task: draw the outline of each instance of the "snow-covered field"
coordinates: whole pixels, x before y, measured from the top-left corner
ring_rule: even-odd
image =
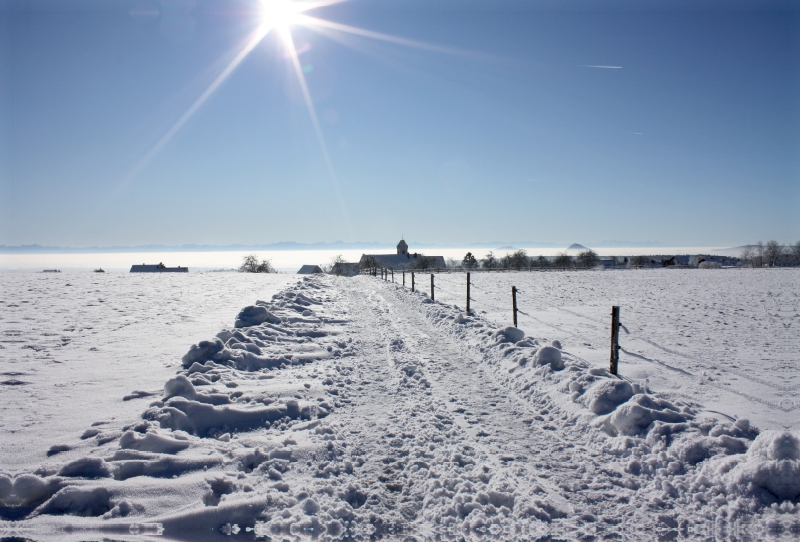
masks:
[[[255,296],[269,297],[297,279],[290,275],[165,274],[161,275],[73,273],[50,274],[34,273],[0,273],[0,387],[3,399],[0,403],[0,469],[13,472],[33,469],[44,459],[49,448],[73,437],[98,420],[129,419],[141,413],[141,401],[122,400],[134,390],[158,393],[167,379],[174,375],[176,363],[190,345],[231,325],[230,320],[240,308],[253,302]]]
[[[0,518],[0,533],[39,540],[138,539],[210,540],[224,537],[286,539],[403,538],[460,539],[671,539],[693,537],[742,540],[797,536],[800,531],[799,330],[800,274],[792,270],[657,271],[473,274],[472,315],[464,315],[464,274],[436,275],[436,303],[429,300],[430,277],[417,275],[418,292],[374,278],[208,275],[177,277],[2,275],[2,461],[0,465]],[[622,306],[620,379],[607,373],[610,305]],[[510,286],[518,286],[519,329],[511,328]]]

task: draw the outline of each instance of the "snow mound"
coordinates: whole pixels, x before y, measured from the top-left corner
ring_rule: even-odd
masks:
[[[756,438],[745,455],[736,457],[736,464],[730,469],[732,462],[723,462],[714,469],[720,475],[727,490],[731,494],[746,495],[751,494],[767,505],[787,500],[796,501],[800,498],[800,439],[797,434],[786,431],[765,431]]]
[[[202,437],[207,437],[224,427],[230,430],[246,431],[265,426],[266,422],[272,422],[287,417],[291,419],[310,419],[316,408],[312,405],[299,406],[298,401],[290,400],[284,404],[274,403],[265,407],[216,406],[182,398],[171,398],[161,407],[152,407],[143,414],[144,419],[158,422],[162,428],[184,431]]]
[[[585,404],[595,415],[607,414],[613,411],[619,406],[629,400],[634,394],[633,389],[630,383],[624,380],[610,379],[604,379],[594,384],[585,395]]]
[[[189,447],[190,443],[184,440],[180,440],[152,433],[148,433],[141,436],[136,432],[132,431],[126,431],[119,440],[119,445],[121,449],[127,449],[168,454],[174,454]]]
[[[62,467],[57,473],[59,476],[70,477],[97,478],[106,478],[112,476],[110,468],[102,458],[94,457],[85,457],[67,464]]]
[[[249,327],[259,325],[265,322],[276,323],[280,323],[280,319],[274,315],[263,306],[259,305],[254,305],[243,308],[236,317],[235,326],[237,328]]]
[[[164,391],[164,400],[174,397],[180,397],[214,405],[229,404],[231,401],[227,394],[210,394],[198,393],[190,380],[185,375],[179,375],[165,382]]]
[[[496,343],[508,342],[515,343],[521,341],[525,338],[525,334],[522,330],[515,327],[510,326],[501,329],[495,332],[493,336]]]
[[[110,511],[113,507],[109,490],[103,487],[89,488],[74,486],[67,486],[54,495],[37,510],[38,513],[60,515],[65,514],[81,516],[100,516]]]
[[[329,340],[329,334],[321,328],[319,319],[293,318],[284,318],[287,323],[280,326],[265,322],[261,324],[231,331],[226,330],[219,333],[215,339],[201,342],[192,346],[182,359],[182,366],[190,370],[190,374],[210,371],[208,362],[234,367],[238,370],[255,372],[261,370],[308,363],[347,354],[347,345],[333,339]],[[291,346],[291,352],[287,353],[287,346]],[[303,326],[301,330],[295,329],[298,325]]]
[[[5,506],[30,506],[48,498],[62,487],[62,482],[60,478],[55,478],[45,479],[32,474],[23,474],[13,478],[4,475],[0,475],[0,505]]]
[[[618,435],[640,435],[644,433],[657,421],[673,424],[678,424],[688,421],[690,417],[681,412],[678,407],[666,400],[643,394],[638,394],[618,407],[608,418],[606,428],[613,427]]]
[[[544,346],[537,351],[534,357],[535,365],[548,365],[555,370],[564,368],[564,363],[560,350],[552,346]]]

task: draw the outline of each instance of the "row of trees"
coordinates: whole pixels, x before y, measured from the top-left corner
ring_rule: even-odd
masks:
[[[576,268],[591,269],[599,265],[600,261],[597,253],[589,249],[581,252],[574,257],[564,252],[560,253],[551,261],[543,256],[533,257],[528,256],[525,250],[521,249],[498,258],[491,251],[482,259],[478,259],[469,251],[460,263],[452,260],[448,262],[449,266],[471,269],[479,268],[486,269],[511,269],[520,270],[524,269],[553,267],[558,268]]]
[[[742,252],[740,258],[743,264],[758,268],[766,266],[772,267],[779,266],[789,266],[800,265],[800,241],[795,242],[793,245],[782,245],[773,239],[764,243],[760,240],[754,245],[747,245]]]

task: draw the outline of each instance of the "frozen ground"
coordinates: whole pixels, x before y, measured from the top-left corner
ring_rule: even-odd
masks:
[[[473,316],[463,312],[463,275],[437,276],[436,304],[423,293],[368,277],[296,279],[272,297],[253,291],[262,301],[228,314],[225,329],[199,343],[194,332],[181,357],[161,361],[151,375],[104,395],[57,392],[33,414],[90,411],[85,423],[50,447],[41,432],[24,448],[38,457],[0,465],[0,513],[0,532],[42,540],[131,539],[213,540],[221,537],[287,539],[402,538],[535,539],[550,535],[566,539],[762,539],[768,536],[790,538],[800,532],[800,435],[797,428],[798,276],[796,271],[668,271],[474,275]],[[607,374],[608,314],[612,302],[623,306],[621,379]],[[158,339],[131,334],[114,353],[116,365]],[[520,287],[521,330],[508,328],[511,284]],[[41,389],[54,362],[8,389]],[[163,387],[159,394],[124,401],[138,408],[107,417],[134,389],[154,390]],[[39,310],[18,303],[20,330]],[[87,350],[74,363],[101,377]],[[170,342],[170,327],[156,324],[146,329]],[[426,292],[430,281],[417,279]]]
[[[174,374],[176,360],[182,356],[189,345],[230,325],[230,318],[242,307],[252,302],[254,295],[270,296],[296,279],[285,275],[228,275],[214,274],[161,275],[73,273],[50,274],[34,273],[3,273],[0,279],[0,469],[16,471],[34,468],[44,459],[49,448],[73,437],[98,420],[127,419],[140,415],[141,404],[123,398],[135,390],[158,393],[166,379]]]

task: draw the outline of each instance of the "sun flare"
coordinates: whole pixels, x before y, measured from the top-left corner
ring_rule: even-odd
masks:
[[[248,55],[271,33],[276,34],[283,43],[298,81],[303,98],[321,150],[325,164],[345,222],[353,234],[348,211],[340,189],[339,184],[302,67],[298,58],[302,51],[298,51],[291,33],[293,26],[302,26],[327,35],[336,34],[347,34],[432,51],[451,54],[461,54],[455,50],[367,30],[310,16],[306,12],[345,2],[348,0],[259,0],[255,14],[258,23],[249,36],[243,39],[241,48],[213,81],[138,162],[118,185],[117,191],[134,179],[139,173],[169,142],[173,137],[216,91]]]
[[[262,0],[260,3],[260,16],[263,25],[274,28],[283,30],[288,28],[297,22],[298,16],[301,12],[307,9],[303,4],[289,0]]]

